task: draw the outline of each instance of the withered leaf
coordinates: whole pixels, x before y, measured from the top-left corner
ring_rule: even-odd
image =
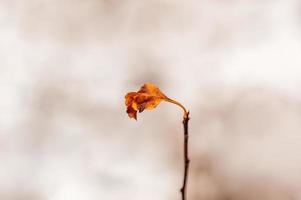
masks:
[[[146,109],[149,110],[154,109],[162,100],[166,100],[169,98],[161,92],[159,88],[157,88],[154,84],[150,83],[147,83],[142,86],[138,92],[130,92],[126,94],[125,99],[125,104],[127,107],[127,113],[130,118],[133,118],[137,120],[137,111],[141,112]]]

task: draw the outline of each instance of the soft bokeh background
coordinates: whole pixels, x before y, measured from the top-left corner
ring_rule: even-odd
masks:
[[[188,193],[189,200],[301,200],[301,1],[297,0],[135,0],[1,0],[0,8],[0,200],[171,200],[180,199],[179,189],[182,182],[183,167],[181,110],[173,105],[163,103],[155,110],[141,114],[137,122],[128,118],[125,112],[124,96],[127,91],[135,91],[145,82],[152,82],[158,85],[167,95],[180,101],[191,111],[190,132],[190,150],[191,164]]]

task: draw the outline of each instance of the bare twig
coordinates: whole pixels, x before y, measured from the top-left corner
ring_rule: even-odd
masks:
[[[188,122],[190,118],[189,117],[189,112],[186,112],[183,118],[184,136],[184,171],[183,184],[181,190],[180,189],[182,196],[182,200],[187,200],[187,183],[188,177],[189,165],[190,161],[188,155],[188,137],[189,139],[188,130]]]
[[[168,98],[167,97],[166,101],[177,105],[183,109],[184,113],[183,118],[184,136],[184,152],[183,150],[184,158],[184,171],[183,184],[180,190],[181,191],[182,199],[183,200],[187,200],[187,183],[188,177],[189,165],[190,161],[188,155],[188,137],[189,139],[188,130],[188,123],[190,118],[189,117],[189,113],[184,106],[180,103],[172,99]]]

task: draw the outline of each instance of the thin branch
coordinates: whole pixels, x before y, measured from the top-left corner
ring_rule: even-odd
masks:
[[[183,184],[181,190],[180,189],[182,196],[182,200],[187,200],[187,182],[188,178],[189,166],[190,160],[188,156],[188,137],[189,139],[188,130],[188,122],[190,118],[189,117],[189,112],[186,112],[183,118],[184,136],[184,171]]]
[[[188,179],[189,165],[190,161],[188,155],[188,140],[189,136],[188,131],[188,123],[190,118],[189,117],[189,113],[183,105],[177,101],[169,98],[164,99],[168,102],[175,104],[182,108],[184,112],[183,118],[184,136],[184,152],[183,150],[184,158],[184,171],[183,184],[180,190],[181,191],[182,199],[183,200],[187,200],[187,183]]]

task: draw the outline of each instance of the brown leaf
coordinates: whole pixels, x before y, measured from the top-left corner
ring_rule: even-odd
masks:
[[[169,98],[161,92],[154,84],[150,83],[147,83],[142,86],[138,92],[130,92],[126,94],[125,99],[125,104],[127,107],[127,112],[129,117],[137,120],[137,111],[141,112],[146,109],[149,110],[154,109],[162,100],[166,100]]]

